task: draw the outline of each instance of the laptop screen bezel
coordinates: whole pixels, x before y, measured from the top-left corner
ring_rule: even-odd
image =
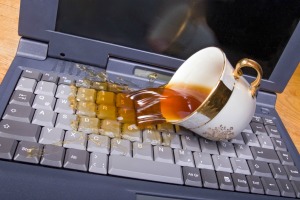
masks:
[[[180,59],[163,55],[131,48],[91,39],[68,34],[55,31],[56,20],[58,10],[59,0],[50,0],[52,1],[42,0],[39,1],[35,0],[22,0],[21,2],[19,24],[19,35],[31,39],[37,40],[43,42],[48,43],[48,56],[76,62],[88,64],[105,68],[109,57],[115,57],[153,66],[161,67],[175,71],[184,61]],[[261,90],[279,93],[283,91],[300,61],[300,22],[299,22],[274,69],[269,79],[263,79],[261,83]],[[251,82],[256,78],[245,74],[246,79]]]

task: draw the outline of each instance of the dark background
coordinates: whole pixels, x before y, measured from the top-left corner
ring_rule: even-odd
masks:
[[[237,0],[133,0],[60,0],[56,27],[56,31],[116,44],[184,59],[188,58],[192,53],[209,46],[217,46],[224,50],[231,63],[235,65],[237,61],[245,57],[253,59],[260,63],[263,68],[265,78],[269,77],[297,24],[300,18],[300,0],[259,0],[255,1]],[[250,70],[245,72],[250,75],[256,73]]]

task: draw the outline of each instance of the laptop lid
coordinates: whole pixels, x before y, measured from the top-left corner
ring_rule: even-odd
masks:
[[[44,0],[21,0],[19,34],[24,37],[34,39],[49,44],[48,56],[94,65],[104,68],[111,57],[118,58],[174,71],[181,65],[183,61],[195,52],[209,46],[217,46],[224,50],[233,66],[239,59],[246,57],[256,60],[263,66],[264,74],[260,89],[275,92],[282,92],[300,60],[300,4],[299,0],[277,1],[258,1],[254,3],[236,0],[221,1],[217,0],[206,1],[202,0],[155,0],[151,1],[145,0],[125,0],[121,1],[115,0],[106,1],[102,0],[54,0],[50,1]],[[252,71],[246,71],[246,77],[250,82],[254,79]]]

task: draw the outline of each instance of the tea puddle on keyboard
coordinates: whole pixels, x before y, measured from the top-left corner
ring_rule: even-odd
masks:
[[[72,86],[72,91],[68,99],[70,103],[70,108],[76,111],[79,118],[71,122],[71,126],[76,130],[77,126],[82,120],[83,116],[92,117],[97,116],[98,119],[107,119],[116,120],[120,122],[135,125],[140,129],[148,129],[159,124],[177,122],[189,116],[198,108],[208,95],[210,90],[199,86],[191,86],[187,89],[184,85],[171,86],[177,89],[161,88],[148,88],[132,92],[124,91],[111,92],[107,91]],[[95,130],[97,126],[86,129]],[[119,84],[114,84],[116,89]],[[109,137],[115,137],[116,135]]]

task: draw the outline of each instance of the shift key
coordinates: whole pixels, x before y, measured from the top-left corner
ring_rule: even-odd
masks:
[[[5,119],[0,122],[0,136],[2,137],[9,138],[17,140],[21,140],[28,141],[37,142],[41,131],[41,127],[37,125],[21,122],[10,120],[5,120]]]

